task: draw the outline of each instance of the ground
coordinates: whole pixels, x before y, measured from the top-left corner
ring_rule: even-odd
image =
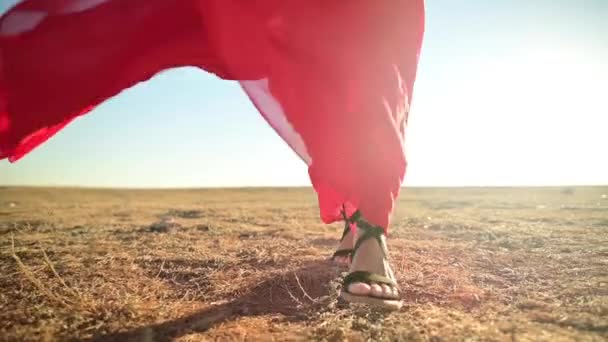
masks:
[[[389,238],[391,257],[406,304],[400,312],[389,313],[346,304],[338,299],[341,271],[326,261],[342,232],[342,224],[321,225],[312,189],[104,190],[0,187],[0,340],[132,340],[136,341],[289,340],[365,341],[369,340],[462,341],[605,341],[608,337],[608,187],[405,189],[398,203]]]

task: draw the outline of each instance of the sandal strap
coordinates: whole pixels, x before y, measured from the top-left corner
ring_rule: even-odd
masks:
[[[336,257],[350,257],[352,254],[353,250],[351,249],[342,249],[334,252],[332,256],[332,259]]]
[[[344,239],[350,231],[350,225],[357,222],[357,220],[359,220],[361,216],[360,212],[357,210],[350,218],[346,215],[346,211],[344,206],[343,204],[343,208],[341,212],[345,223],[345,225],[340,241],[343,241]]]
[[[353,283],[364,283],[369,285],[374,284],[385,284],[391,286],[396,286],[396,282],[390,278],[377,274],[371,272],[363,271],[354,271],[345,276],[343,280],[343,288],[348,290],[348,286]]]
[[[345,226],[341,237],[340,240],[341,243],[345,238],[349,232],[350,231],[350,227],[348,222],[345,222]]]
[[[359,217],[356,223],[358,228],[363,230],[363,234],[358,238],[353,249],[353,256],[362,244],[366,240],[374,238],[378,243],[382,249],[383,257],[386,258],[388,257],[388,252],[385,245],[382,240],[382,236],[385,234],[385,230],[381,227],[373,225],[363,219]]]

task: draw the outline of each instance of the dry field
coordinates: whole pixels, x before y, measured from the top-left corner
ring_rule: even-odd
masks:
[[[340,224],[325,226],[319,222],[315,196],[311,189],[107,190],[32,188],[0,188],[0,340],[13,341],[42,340],[157,341],[256,340],[402,341],[606,341],[608,337],[608,187],[585,187],[577,188],[525,188],[405,189],[393,220],[389,246],[406,305],[400,312],[388,313],[345,304],[337,299],[342,273],[327,262],[342,228]]]

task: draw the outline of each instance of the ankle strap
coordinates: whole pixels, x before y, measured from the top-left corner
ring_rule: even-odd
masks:
[[[358,238],[353,249],[353,256],[364,241],[372,238],[376,239],[382,250],[384,258],[388,258],[388,252],[385,245],[382,241],[382,237],[385,233],[385,231],[382,227],[373,225],[362,218],[359,213],[359,216],[355,223],[356,223],[358,229],[362,230],[363,234]]]

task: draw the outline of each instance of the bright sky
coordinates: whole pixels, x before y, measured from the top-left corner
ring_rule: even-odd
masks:
[[[419,186],[608,184],[608,0],[427,0],[427,29],[407,136],[409,166],[405,184]],[[48,142],[17,163],[0,162],[0,185],[65,185],[131,187],[275,186],[309,184],[306,166],[261,118],[237,84],[223,81],[192,68],[185,68],[162,73],[151,81],[128,90],[72,124]],[[1,13],[17,0],[0,0]]]

